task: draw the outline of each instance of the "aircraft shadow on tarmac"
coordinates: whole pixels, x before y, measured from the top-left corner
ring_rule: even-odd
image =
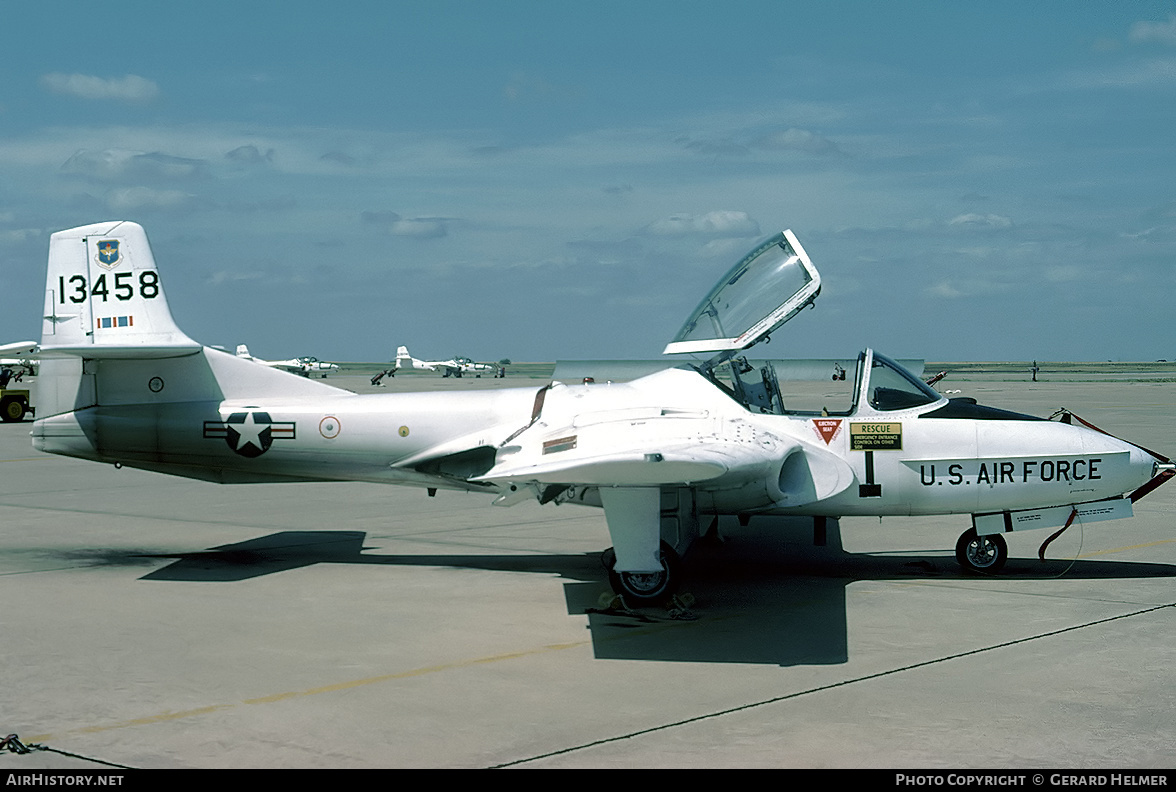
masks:
[[[813,546],[811,521],[785,518],[755,518],[749,528],[735,530],[719,547],[696,548],[682,565],[694,603],[685,615],[657,609],[624,612],[604,609],[610,589],[597,553],[558,555],[384,555],[364,553],[364,531],[287,531],[198,552],[171,554],[134,554],[127,563],[172,558],[173,562],[144,576],[143,580],[233,582],[323,563],[460,568],[560,575],[564,582],[568,614],[587,614],[597,658],[694,662],[770,664],[783,666],[840,664],[848,661],[845,588],[849,583],[868,580],[983,580],[962,571],[949,554],[927,552],[921,555],[857,554],[842,550],[838,521],[829,519],[825,546]],[[1012,558],[996,579],[1115,579],[1176,577],[1176,565],[1133,562]]]

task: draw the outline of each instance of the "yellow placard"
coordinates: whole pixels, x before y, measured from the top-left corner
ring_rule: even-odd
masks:
[[[850,424],[850,444],[851,450],[902,450],[902,424],[898,422],[862,422]]]

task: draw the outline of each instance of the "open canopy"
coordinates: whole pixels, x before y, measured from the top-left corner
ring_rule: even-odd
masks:
[[[760,341],[814,300],[820,290],[820,275],[791,231],[787,230],[762,243],[745,256],[721,278],[690,316],[672,342],[666,346],[663,354],[710,352],[714,353],[733,352],[746,349]]]

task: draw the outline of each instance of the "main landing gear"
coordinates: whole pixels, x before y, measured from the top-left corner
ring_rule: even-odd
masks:
[[[1005,539],[999,534],[980,536],[971,527],[960,536],[955,549],[957,561],[966,571],[981,574],[994,574],[1002,568],[1007,560],[1008,553]]]
[[[610,548],[602,554],[601,561],[608,574],[610,584],[615,592],[623,597],[630,606],[646,606],[660,604],[670,599],[678,589],[681,579],[680,559],[672,547],[666,541],[661,541],[658,556],[662,569],[656,573],[619,572],[615,571],[616,555],[614,549]]]

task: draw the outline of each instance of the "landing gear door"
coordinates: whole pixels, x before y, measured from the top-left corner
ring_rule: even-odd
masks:
[[[820,290],[820,275],[792,232],[787,230],[758,245],[724,275],[693,312],[672,342],[665,347],[664,354],[716,352],[720,358],[726,358],[759,342],[814,301]]]

